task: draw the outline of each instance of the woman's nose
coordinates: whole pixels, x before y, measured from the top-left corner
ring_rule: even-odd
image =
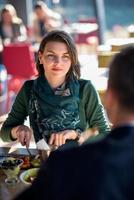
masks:
[[[55,58],[54,62],[57,63],[61,63],[62,62],[62,58],[58,57],[55,57]]]

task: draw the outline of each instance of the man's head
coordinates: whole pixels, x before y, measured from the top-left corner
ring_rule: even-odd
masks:
[[[133,116],[134,114],[134,46],[130,46],[123,49],[122,49],[120,53],[116,54],[109,66],[109,73],[108,86],[106,94],[106,107],[108,114],[109,117],[112,123],[114,124],[118,123],[116,120],[123,115],[127,117],[129,116]]]

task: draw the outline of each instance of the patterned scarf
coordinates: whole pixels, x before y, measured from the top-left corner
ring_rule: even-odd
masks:
[[[42,137],[43,133],[47,140],[49,139],[51,133],[55,133],[61,131],[69,129],[71,130],[71,129],[75,130],[75,129],[79,128],[79,124],[80,120],[79,115],[79,84],[77,80],[73,78],[71,78],[64,84],[60,87],[55,90],[55,91],[51,88],[46,79],[42,76],[33,81],[35,82],[34,83],[32,91],[29,105],[29,109],[30,123],[33,129],[36,142],[43,138]]]

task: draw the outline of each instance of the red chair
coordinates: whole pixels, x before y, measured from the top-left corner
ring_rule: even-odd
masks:
[[[28,44],[24,44],[18,43],[20,44],[11,44],[4,46],[3,51],[3,63],[5,66],[7,70],[7,73],[14,76],[19,76],[26,79],[29,79],[36,74],[35,61],[34,53],[31,49],[31,46]]]
[[[13,91],[16,95],[22,85],[25,80],[33,78],[37,73],[36,74],[35,59],[34,53],[31,49],[31,48],[30,44],[26,44],[21,43],[17,44],[11,44],[4,46],[3,51],[3,63],[7,70],[8,77],[8,92]]]

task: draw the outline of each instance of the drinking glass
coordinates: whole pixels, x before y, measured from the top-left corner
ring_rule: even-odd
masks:
[[[2,168],[6,176],[5,183],[9,185],[13,185],[19,182],[19,180],[18,175],[20,171],[20,167],[23,162],[23,161],[24,160],[15,158],[9,157],[4,159],[3,159],[0,164],[0,168]]]

